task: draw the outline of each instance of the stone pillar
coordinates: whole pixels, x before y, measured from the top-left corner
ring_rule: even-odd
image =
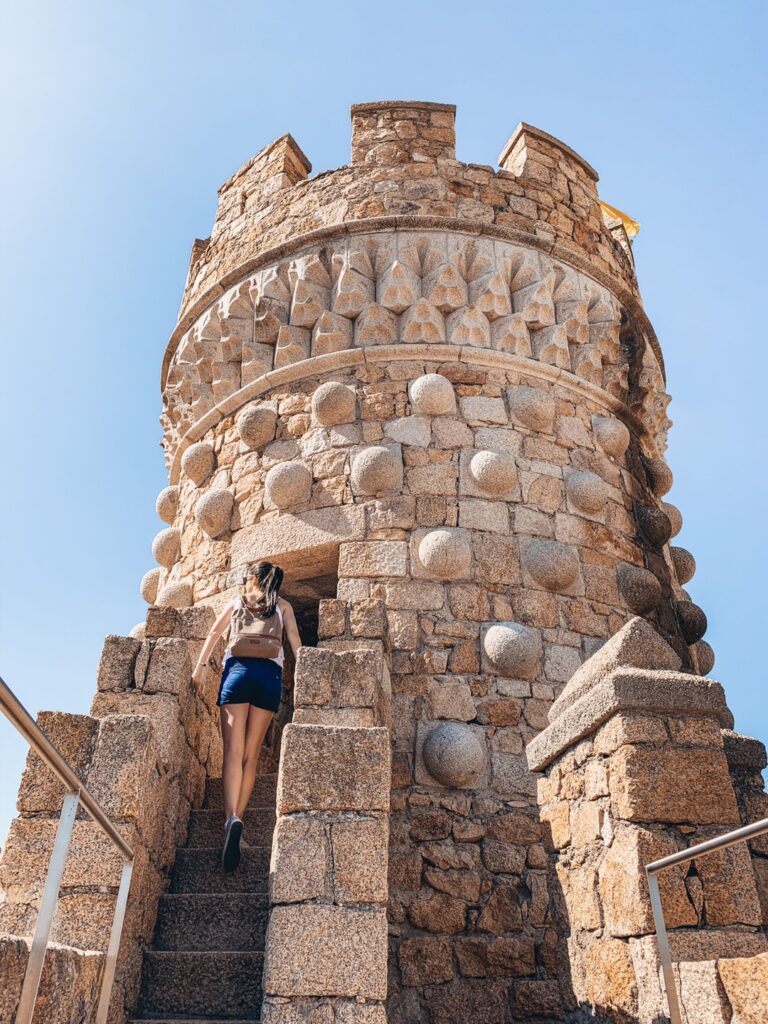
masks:
[[[444,159],[455,161],[455,106],[450,104],[398,101],[355,104],[351,107],[352,128],[352,163],[391,165],[413,161],[428,162]]]
[[[556,873],[568,922],[566,928],[574,1004],[611,1021],[633,1020],[645,1024],[664,1018],[665,1007],[659,984],[655,934],[644,871],[645,864],[739,826],[740,818],[720,729],[731,722],[720,684],[674,670],[677,655],[644,620],[634,618],[575,673],[551,709],[549,726],[527,745],[530,768],[546,772],[539,785],[540,812],[550,831]],[[674,957],[681,962],[679,974],[684,1002],[693,1013],[697,977],[707,974],[715,992],[714,967],[703,969],[701,961],[752,955],[766,949],[754,876],[747,847],[737,846],[684,866],[664,871],[658,878]]]
[[[387,983],[387,866],[390,769],[389,710],[389,678],[381,643],[358,643],[357,649],[341,650],[302,648],[297,661],[293,722],[284,730],[278,779],[276,824],[270,871],[270,919],[266,943],[263,1017],[265,1024],[296,1024],[300,1021],[346,1024],[384,1024]],[[325,605],[325,632],[329,631],[339,601]]]

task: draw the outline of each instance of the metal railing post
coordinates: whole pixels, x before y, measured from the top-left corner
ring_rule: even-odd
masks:
[[[102,978],[99,1001],[95,1024],[106,1024],[117,959],[121,938],[124,919],[130,887],[133,867],[133,861],[126,861],[123,865],[113,920]]]
[[[646,872],[653,917],[656,931],[665,989],[670,1012],[671,1024],[682,1024],[681,1012],[674,975],[672,960],[661,900],[658,880],[655,873]]]
[[[79,793],[75,792],[65,796],[45,884],[16,1017],[16,1024],[31,1024],[42,973],[45,954],[57,904],[59,890],[65,867],[67,854],[79,801]]]

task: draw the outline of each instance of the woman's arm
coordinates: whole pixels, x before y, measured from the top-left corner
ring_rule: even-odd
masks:
[[[290,604],[286,601],[281,599],[281,603],[283,614],[284,630],[295,657],[302,645],[301,639],[293,610]]]
[[[199,684],[202,680],[204,670],[218,641],[229,625],[234,607],[234,602],[231,602],[218,617],[211,628],[202,648],[192,677],[194,682]]]

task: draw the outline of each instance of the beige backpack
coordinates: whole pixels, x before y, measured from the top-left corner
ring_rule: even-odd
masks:
[[[239,657],[274,659],[278,657],[282,649],[282,621],[277,609],[268,619],[260,618],[243,597],[233,611],[230,627],[230,642],[232,656]]]

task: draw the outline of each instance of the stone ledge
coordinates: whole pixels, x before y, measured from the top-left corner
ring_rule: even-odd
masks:
[[[517,126],[504,147],[499,157],[499,165],[503,167],[510,153],[522,138],[529,137],[552,146],[563,152],[565,156],[579,164],[589,177],[596,182],[600,179],[597,171],[581,156],[575,151],[560,140],[548,133],[525,122],[520,122]]]
[[[759,740],[739,733],[729,729],[723,729],[722,736],[727,760],[730,768],[760,772],[768,766],[768,758],[765,745]]]
[[[352,104],[350,110],[351,116],[377,112],[385,110],[406,109],[441,112],[456,113],[456,104],[446,104],[434,102],[422,101],[394,100],[375,101]]]
[[[526,749],[528,764],[532,771],[541,771],[567,749],[593,733],[613,715],[622,711],[647,711],[657,714],[670,714],[681,713],[716,718],[725,726],[731,721],[722,686],[718,682],[671,671],[637,670],[621,668],[612,672],[601,682],[563,711],[562,715],[529,743]]]

